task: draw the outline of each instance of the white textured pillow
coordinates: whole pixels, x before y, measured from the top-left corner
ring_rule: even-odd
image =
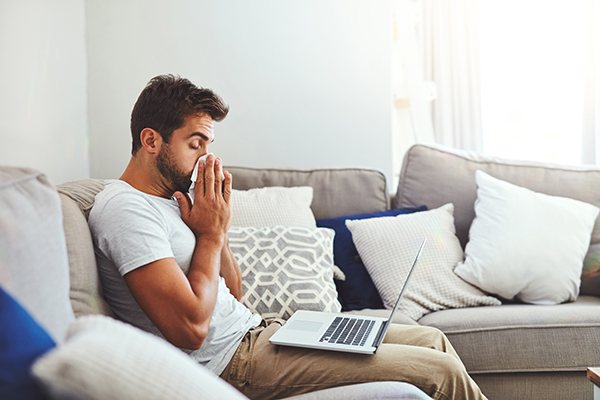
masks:
[[[242,303],[252,311],[258,313],[264,318],[289,318],[297,309],[331,312],[339,312],[341,308],[333,280],[333,243],[334,231],[326,228],[310,228],[277,226],[260,228],[250,227],[232,227],[228,234],[230,247],[242,271],[243,292]]]
[[[590,244],[591,234],[599,209],[593,205],[571,199],[538,193],[495,178],[478,170],[476,176],[478,198],[475,204],[476,217],[471,225],[468,242],[465,251],[465,261],[457,266],[455,271],[460,277],[484,290],[507,299],[517,298],[527,303],[540,304],[555,304],[575,300],[578,295],[584,257]]]
[[[316,220],[310,207],[313,199],[313,188],[308,186],[300,187],[268,187],[245,190],[232,190],[231,200],[232,206],[232,226],[252,226],[256,227],[283,226],[316,227]]]
[[[208,370],[192,360],[189,356],[160,338],[108,317],[96,315],[81,317],[72,324],[67,342],[38,359],[31,370],[33,374],[54,398],[76,398],[94,400],[116,399],[131,400],[145,399],[149,400],[178,399],[247,399],[242,394]]]
[[[430,312],[444,309],[485,305],[499,305],[500,301],[494,297],[488,296],[477,288],[462,280],[453,273],[453,268],[463,258],[463,252],[455,232],[452,204],[447,204],[437,209],[412,214],[361,220],[347,220],[346,224],[350,231],[357,249],[387,309],[393,307],[422,241],[425,236],[428,240],[399,307],[404,313],[415,320]]]

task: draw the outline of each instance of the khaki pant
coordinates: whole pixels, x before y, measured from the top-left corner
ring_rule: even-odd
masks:
[[[227,381],[251,399],[276,399],[337,386],[376,381],[399,381],[413,384],[435,399],[485,399],[475,382],[470,378],[458,356],[445,336],[441,331],[430,327],[392,324],[382,344],[375,355],[365,355],[271,345],[267,340],[285,323],[280,320],[263,321],[259,327],[252,328],[247,334],[221,377]]]

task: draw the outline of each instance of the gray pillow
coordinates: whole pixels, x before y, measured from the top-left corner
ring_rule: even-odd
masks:
[[[387,309],[392,308],[409,271],[423,238],[428,239],[399,308],[407,315],[415,320],[430,312],[451,308],[467,307],[485,305],[501,305],[500,300],[488,295],[455,275],[452,268],[463,258],[463,252],[455,233],[452,204],[447,204],[437,209],[411,214],[362,220],[347,220],[346,224],[352,234],[355,245]]]
[[[232,227],[228,233],[230,247],[242,271],[242,280],[244,291],[242,301],[250,310],[259,314],[264,318],[289,318],[297,309],[331,312],[339,312],[341,308],[333,280],[333,241],[334,231],[326,228],[313,228],[276,226],[259,228],[253,227]]]

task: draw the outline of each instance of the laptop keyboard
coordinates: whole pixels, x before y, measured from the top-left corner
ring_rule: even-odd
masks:
[[[319,341],[322,342],[356,346],[364,346],[367,339],[375,323],[374,320],[346,317],[336,317],[330,325]]]

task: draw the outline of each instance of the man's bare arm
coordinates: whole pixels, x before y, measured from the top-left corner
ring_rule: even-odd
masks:
[[[169,342],[178,347],[190,349],[199,349],[206,337],[217,297],[220,263],[220,251],[218,247],[219,243],[214,244],[198,240],[196,246],[188,275],[187,277],[173,258],[161,259],[134,270],[123,276],[135,299],[142,309]]]
[[[193,206],[182,193],[176,191],[175,196],[179,204],[183,220],[193,232],[196,238],[196,245],[187,277],[173,258],[158,260],[128,273],[124,277],[136,301],[169,342],[179,347],[191,349],[198,349],[206,337],[217,298],[219,277],[221,266],[221,255],[225,246],[226,233],[230,226],[231,212],[229,203],[231,191],[231,175],[227,174],[224,184],[220,177],[221,166],[220,159],[217,163],[212,155],[206,160],[206,173],[204,173],[204,162],[200,164],[195,189],[195,201]],[[225,188],[222,193],[221,187]]]
[[[221,267],[220,274],[224,279],[232,295],[240,302],[243,294],[242,281],[242,272],[229,246],[227,237],[225,237],[225,242],[221,254]]]

